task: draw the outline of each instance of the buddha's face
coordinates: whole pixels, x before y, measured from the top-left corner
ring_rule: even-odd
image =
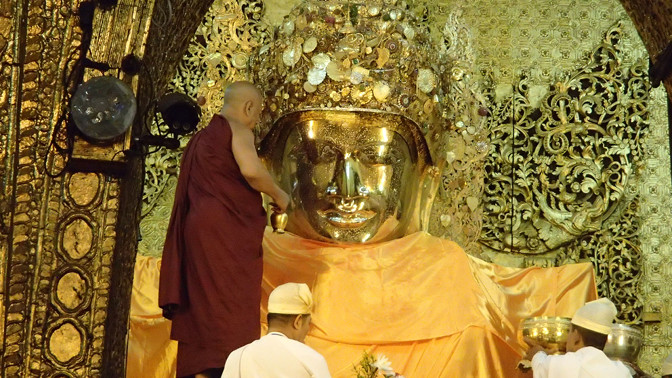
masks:
[[[405,234],[414,214],[416,199],[425,161],[420,164],[414,138],[399,132],[399,126],[392,123],[396,118],[385,117],[380,114],[349,114],[345,112],[330,112],[317,119],[297,117],[284,125],[282,134],[277,138],[272,154],[265,156],[271,160],[273,172],[292,198],[293,206],[289,213],[288,231],[312,239],[335,242],[356,243],[390,240]]]

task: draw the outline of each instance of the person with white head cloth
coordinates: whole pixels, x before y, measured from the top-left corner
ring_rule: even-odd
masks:
[[[277,287],[271,292],[268,302],[268,333],[259,339],[232,352],[227,359],[223,373],[221,378],[331,378],[326,361],[322,355],[303,343],[310,327],[313,304],[312,295],[307,285],[303,283],[286,283]]]
[[[662,365],[661,370],[661,378],[672,378],[672,353],[667,356],[667,358],[663,361]]]
[[[615,306],[608,298],[601,298],[587,303],[576,311],[571,321],[570,330],[567,341],[567,353],[560,355],[549,355],[555,351],[546,349],[529,339],[525,339],[531,346],[525,356],[531,363],[534,378],[590,378],[605,377],[611,378],[632,377],[630,371],[622,362],[610,360],[603,351],[615,317],[618,313]]]

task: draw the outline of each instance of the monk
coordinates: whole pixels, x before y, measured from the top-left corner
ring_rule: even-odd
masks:
[[[177,377],[219,377],[230,352],[259,338],[262,265],[262,238],[267,221],[260,192],[266,193],[272,198],[275,211],[285,211],[289,203],[289,197],[274,181],[257,155],[252,130],[259,119],[263,99],[258,89],[248,82],[235,82],[226,89],[222,111],[212,117],[211,123],[192,138],[184,151],[174,204],[164,247],[159,286],[159,303],[165,317],[172,320],[171,338],[178,341]]]

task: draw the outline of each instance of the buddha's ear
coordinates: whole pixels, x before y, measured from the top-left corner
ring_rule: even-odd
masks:
[[[428,231],[429,223],[433,204],[441,179],[441,174],[444,164],[437,165],[429,165],[424,168],[424,172],[422,174],[420,191],[418,189],[418,196],[416,208],[418,212],[417,217],[419,220],[419,230],[424,231]]]

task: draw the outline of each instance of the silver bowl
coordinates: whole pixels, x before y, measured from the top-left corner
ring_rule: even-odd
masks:
[[[604,349],[605,354],[612,359],[624,361],[632,363],[636,363],[643,344],[643,333],[637,328],[623,324],[614,324],[610,333]]]

